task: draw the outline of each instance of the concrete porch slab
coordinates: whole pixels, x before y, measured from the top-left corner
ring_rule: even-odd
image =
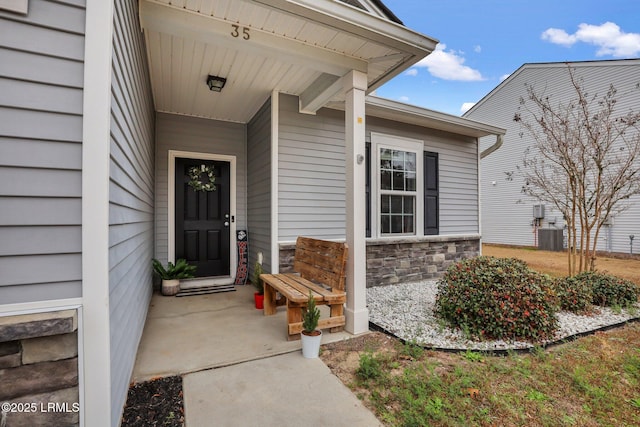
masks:
[[[190,373],[273,356],[290,352],[300,352],[301,341],[287,341],[285,308],[280,308],[275,316],[264,316],[262,310],[255,309],[253,299],[254,288],[250,286],[237,286],[235,292],[183,297],[164,297],[157,294],[153,296],[138,351],[132,381],[137,382],[160,376]],[[353,337],[345,332],[333,333],[326,331],[323,335],[323,344]]]

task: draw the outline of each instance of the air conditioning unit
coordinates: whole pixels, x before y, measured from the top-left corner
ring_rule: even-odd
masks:
[[[545,216],[545,205],[541,204],[539,204],[533,206],[533,218],[536,219],[543,219]]]

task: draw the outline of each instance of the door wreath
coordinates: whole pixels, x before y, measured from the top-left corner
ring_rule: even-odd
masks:
[[[208,192],[216,190],[215,179],[214,167],[203,164],[198,167],[193,167],[189,168],[188,173],[190,180],[187,184],[196,191],[204,191]],[[203,182],[203,174],[207,177],[208,182]]]

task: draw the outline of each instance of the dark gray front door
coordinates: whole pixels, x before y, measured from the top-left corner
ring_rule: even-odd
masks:
[[[218,161],[176,158],[175,169],[175,246],[176,259],[184,258],[191,264],[197,266],[196,277],[229,276],[230,270],[230,166],[228,162]],[[190,178],[188,172],[193,167],[201,168],[202,165],[213,166],[215,177],[215,191],[197,191],[188,185]],[[203,174],[201,180],[206,183],[208,178]]]

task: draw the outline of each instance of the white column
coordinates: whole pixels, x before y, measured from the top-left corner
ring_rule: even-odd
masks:
[[[366,284],[365,205],[365,91],[367,87],[367,74],[354,70],[345,75],[343,79],[346,98],[345,105],[346,195],[346,239],[349,249],[346,284],[347,297],[346,318],[346,330],[354,334],[365,333],[368,329],[368,310],[366,304]]]
[[[83,302],[81,332],[80,377],[81,403],[80,426],[106,426],[117,425],[118,419],[113,415],[111,398],[112,394],[109,300],[109,174],[110,138],[110,122],[113,19],[114,9],[113,0],[96,0],[87,2],[84,64],[82,174],[82,294]],[[116,414],[120,414],[120,408],[116,408]]]

